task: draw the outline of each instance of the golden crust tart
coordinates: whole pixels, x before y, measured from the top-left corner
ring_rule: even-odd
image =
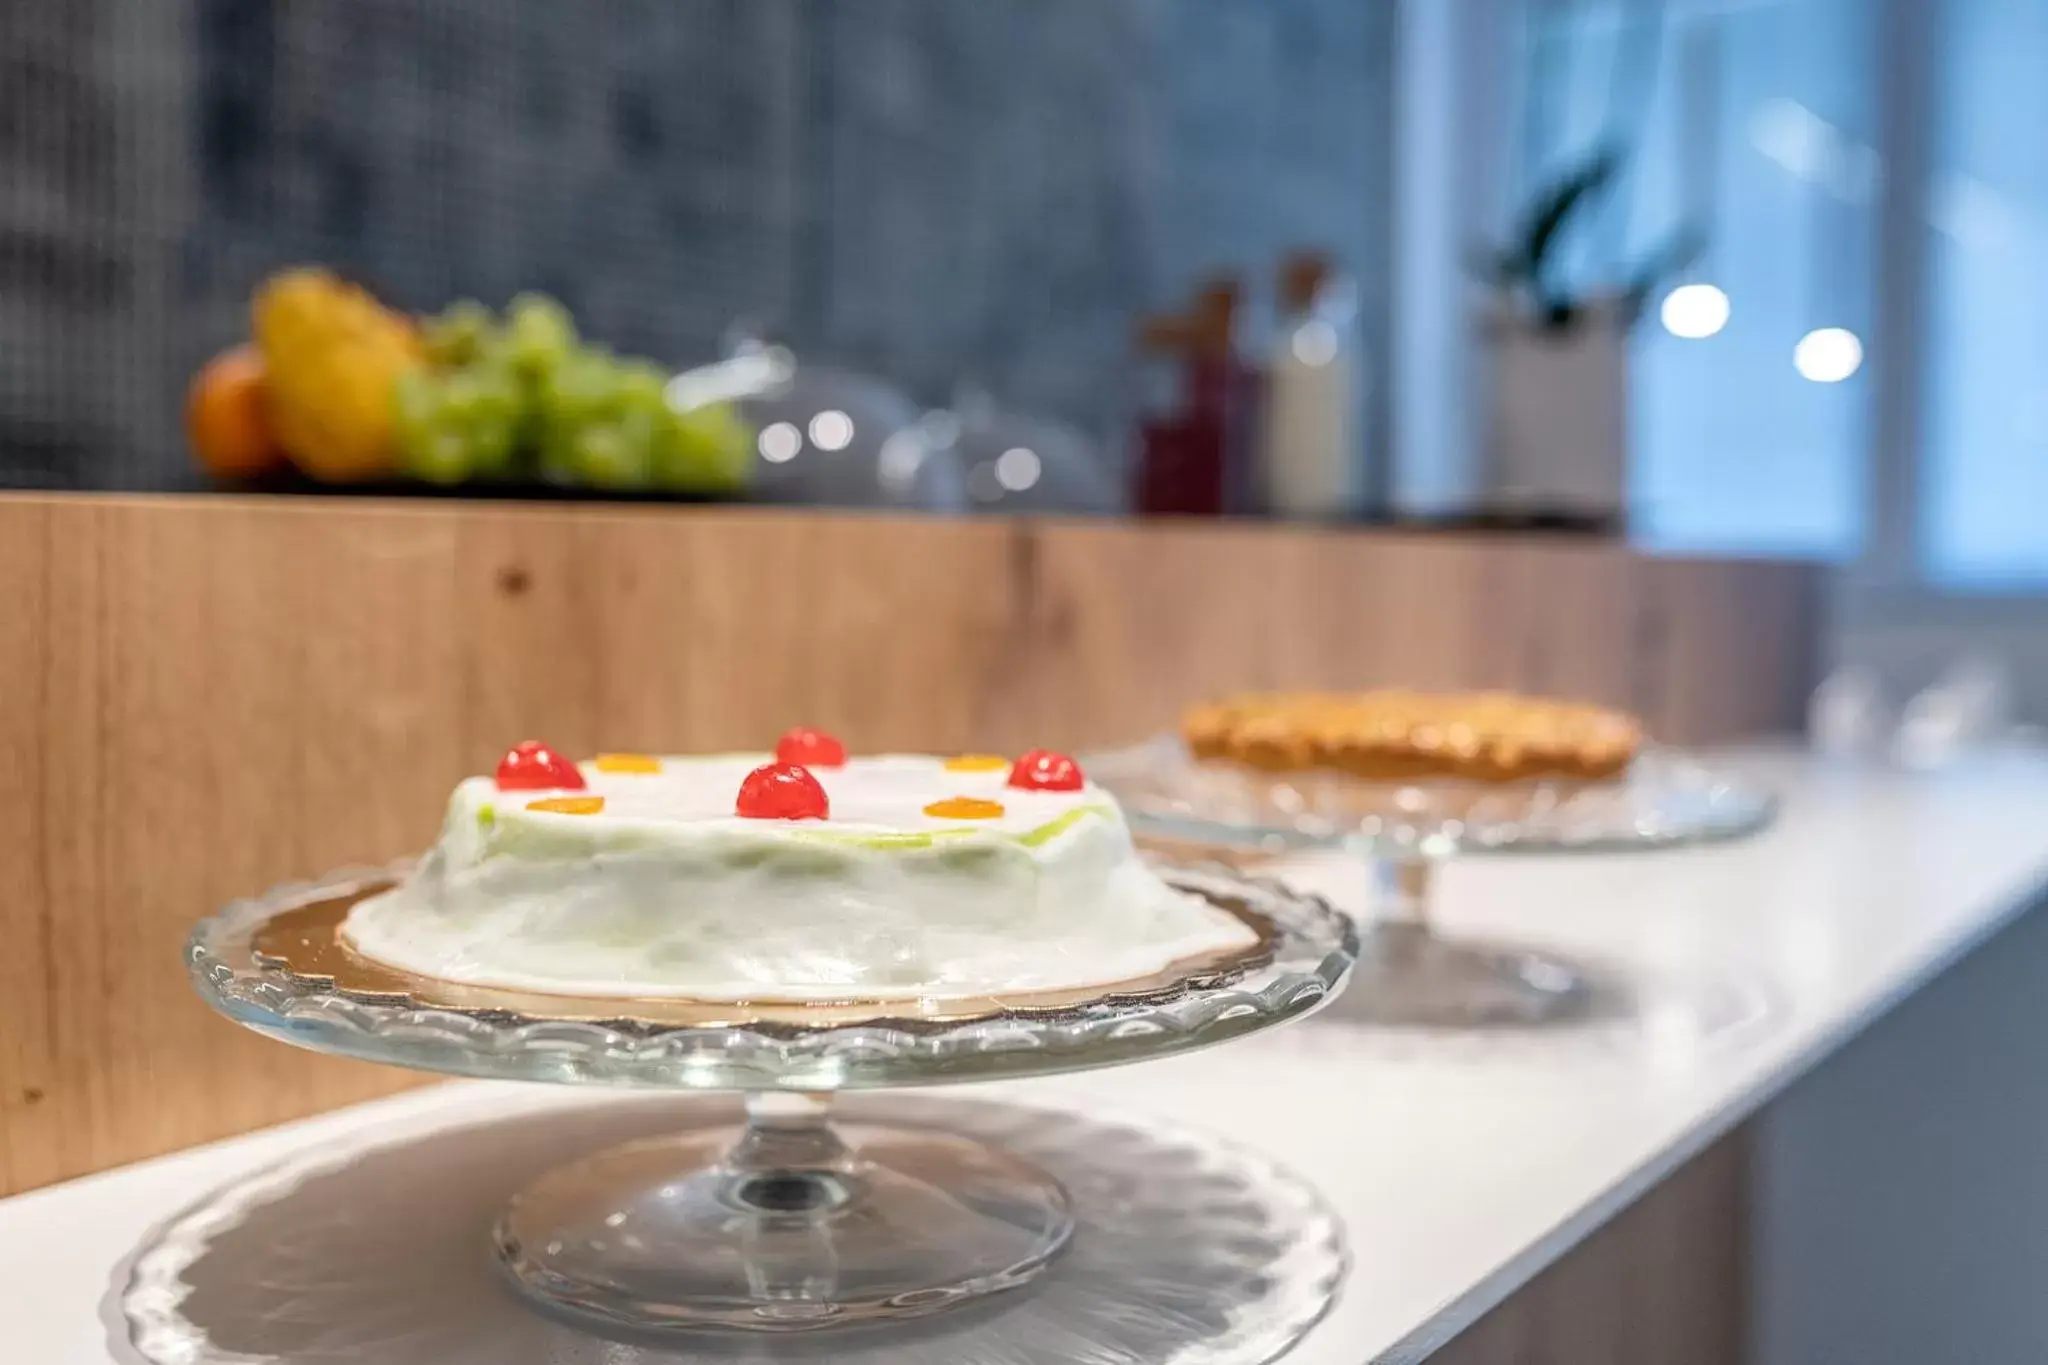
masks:
[[[1419,781],[1439,778],[1501,783],[1534,779],[1605,781],[1624,775],[1643,743],[1641,726],[1633,716],[1597,705],[1494,692],[1440,694],[1385,690],[1350,694],[1262,694],[1242,696],[1191,708],[1183,718],[1182,736],[1196,759],[1230,761],[1275,774],[1334,769],[1368,781]]]

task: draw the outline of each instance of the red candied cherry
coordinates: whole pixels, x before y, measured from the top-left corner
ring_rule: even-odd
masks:
[[[528,740],[515,746],[501,759],[495,774],[496,785],[502,790],[581,790],[586,788],[586,783],[577,766],[540,742]]]
[[[1085,779],[1079,765],[1068,755],[1046,750],[1031,750],[1022,755],[1011,769],[1007,785],[1021,789],[1051,791],[1077,791],[1083,788]]]
[[[773,753],[778,763],[811,767],[841,767],[847,762],[846,748],[842,741],[827,732],[808,727],[799,726],[788,730],[777,742]]]
[[[755,769],[741,782],[734,811],[740,818],[789,820],[826,819],[829,813],[829,802],[824,788],[806,767],[792,763],[774,763]]]

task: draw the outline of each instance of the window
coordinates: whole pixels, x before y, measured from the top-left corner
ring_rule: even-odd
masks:
[[[1655,550],[1853,557],[1863,537],[1869,379],[1859,360],[1869,329],[1879,156],[1873,145],[1874,4],[1862,0],[1531,0],[1521,56],[1521,99],[1509,112],[1514,146],[1513,206],[1603,142],[1618,144],[1629,157],[1618,191],[1578,229],[1571,248],[1575,279],[1600,280],[1623,276],[1689,222],[1705,228],[1706,248],[1691,267],[1659,289],[1632,340],[1632,522],[1637,537]],[[1713,286],[1684,295],[1667,319],[1658,305],[1676,284]]]
[[[1936,587],[1965,592],[2036,590],[2048,585],[2048,148],[2039,131],[2048,121],[2048,0],[1938,0],[1940,21],[1927,201],[1927,326],[1925,426],[1918,529],[1923,568]]]

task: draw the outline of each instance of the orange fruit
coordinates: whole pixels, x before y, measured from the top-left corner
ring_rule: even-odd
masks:
[[[197,459],[210,472],[223,478],[246,478],[279,467],[285,458],[267,416],[265,366],[254,346],[241,345],[215,356],[195,377],[189,390],[186,414],[187,434]]]

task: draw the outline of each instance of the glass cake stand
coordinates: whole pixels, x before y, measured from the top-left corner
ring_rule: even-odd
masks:
[[[335,939],[348,907],[404,874],[399,865],[285,887],[229,907],[193,930],[186,956],[194,986],[221,1013],[265,1035],[319,1051],[446,1074],[570,1084],[745,1092],[746,1123],[738,1133],[700,1129],[621,1145],[547,1172],[512,1198],[492,1232],[498,1263],[535,1304],[575,1321],[642,1332],[712,1328],[783,1331],[915,1317],[1029,1283],[1063,1251],[1075,1223],[1065,1189],[1039,1167],[979,1140],[930,1128],[829,1123],[833,1092],[1068,1071],[1138,1061],[1221,1042],[1308,1014],[1336,993],[1359,954],[1351,921],[1318,899],[1217,867],[1161,868],[1169,882],[1241,918],[1259,934],[1254,948],[1178,963],[1156,976],[1082,992],[860,1004],[741,1004],[527,995],[395,974],[353,957]]]
[[[1344,1010],[1348,1018],[1389,1026],[1437,1028],[1524,1026],[1576,1021],[1596,1009],[1595,975],[1561,955],[1512,946],[1462,941],[1439,933],[1430,912],[1436,871],[1449,858],[1487,854],[1597,853],[1653,849],[1737,839],[1765,829],[1777,813],[1775,796],[1669,749],[1646,750],[1623,779],[1599,783],[1372,783],[1330,771],[1276,776],[1233,764],[1196,761],[1177,737],[1165,736],[1139,746],[1087,758],[1088,774],[1116,796],[1139,836],[1167,843],[1270,855],[1300,849],[1345,849],[1364,858],[1372,879],[1373,919],[1358,968],[1360,987]]]

